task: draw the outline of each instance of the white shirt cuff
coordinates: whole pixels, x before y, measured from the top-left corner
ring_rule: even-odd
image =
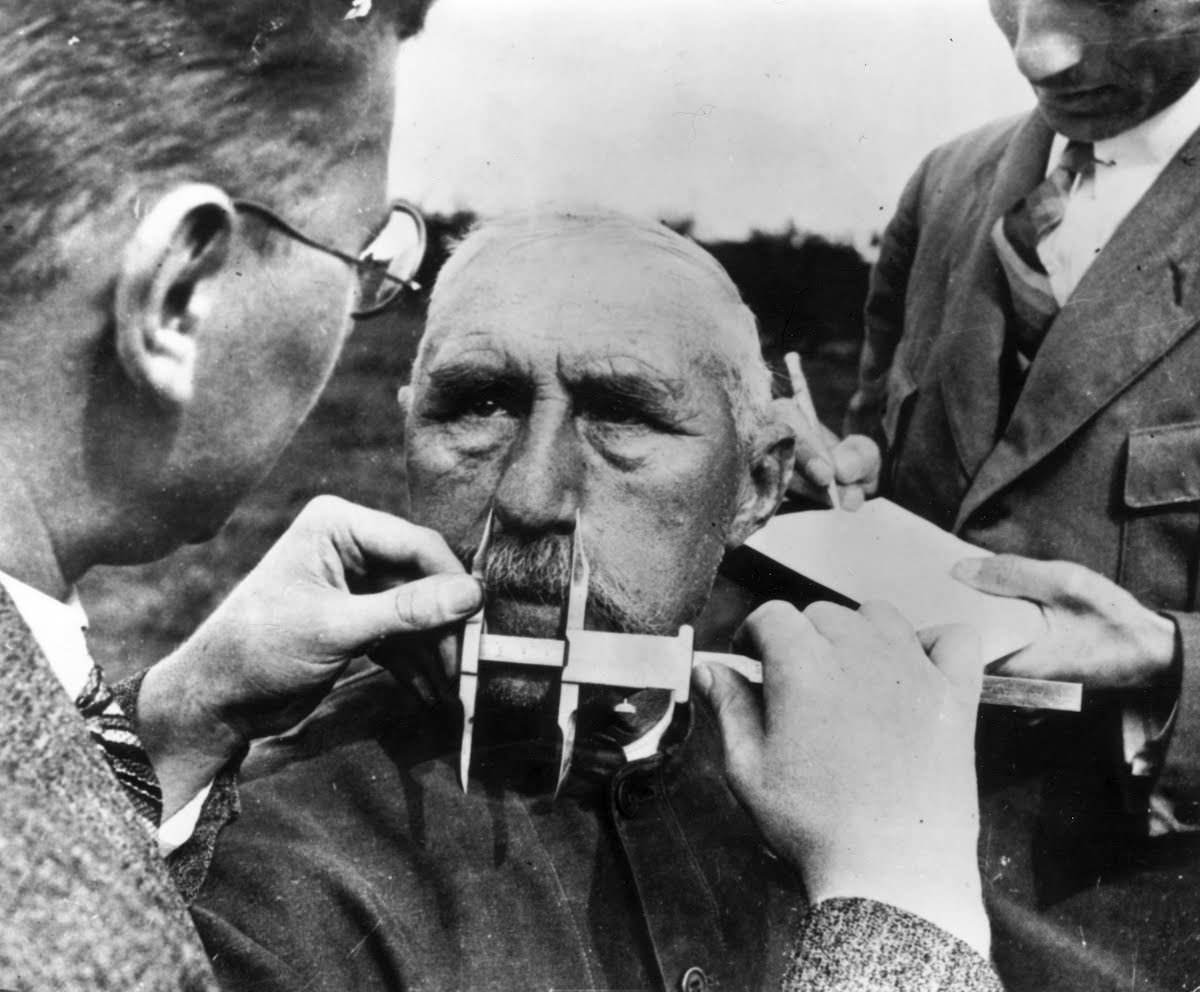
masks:
[[[211,791],[213,782],[209,781],[193,798],[159,826],[157,835],[160,855],[165,858],[169,856],[190,839],[196,828],[203,806]]]

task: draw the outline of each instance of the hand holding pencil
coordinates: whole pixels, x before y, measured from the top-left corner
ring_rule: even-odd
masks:
[[[787,352],[785,359],[797,412],[795,471],[789,490],[793,493],[817,499],[827,499],[834,509],[856,510],[877,489],[880,469],[880,453],[876,444],[864,435],[851,435],[841,440],[819,422],[798,354]]]

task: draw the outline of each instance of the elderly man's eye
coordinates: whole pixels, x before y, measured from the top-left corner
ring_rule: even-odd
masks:
[[[435,420],[444,422],[486,420],[504,416],[515,415],[526,402],[523,391],[510,389],[499,383],[474,384],[463,388],[435,389],[428,394],[425,406],[426,415]]]
[[[506,412],[506,408],[497,397],[485,395],[473,398],[464,405],[463,413],[468,416],[487,418]]]
[[[612,424],[621,424],[626,425],[637,424],[646,425],[648,419],[645,410],[639,405],[629,400],[617,396],[589,402],[586,412],[592,419]]]

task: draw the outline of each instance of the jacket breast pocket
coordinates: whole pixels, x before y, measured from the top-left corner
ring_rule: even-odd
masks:
[[[1123,493],[1124,509],[1118,582],[1151,608],[1190,609],[1196,606],[1196,572],[1198,537],[1200,533],[1200,421],[1136,429],[1129,436]]]

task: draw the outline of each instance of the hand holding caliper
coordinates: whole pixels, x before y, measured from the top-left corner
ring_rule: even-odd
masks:
[[[669,690],[674,705],[688,702],[693,667],[705,663],[718,663],[735,670],[752,682],[763,683],[762,665],[754,659],[734,654],[693,651],[693,628],[683,624],[675,637],[590,630],[584,627],[589,590],[590,573],[578,515],[572,545],[570,581],[568,585],[563,639],[488,634],[485,612],[482,608],[464,624],[459,670],[459,694],[463,709],[463,728],[460,749],[460,781],[465,792],[468,784],[480,664],[486,662],[557,669],[561,674],[557,724],[561,742],[558,781],[560,788],[569,770],[574,743],[580,685]],[[1081,687],[1072,683],[985,676],[981,702],[1029,708],[1079,710],[1081,703]],[[472,566],[472,575],[483,583],[494,521],[490,512]]]
[[[720,728],[727,779],[778,856],[801,873],[812,903],[839,898],[870,899],[900,907],[931,921],[988,955],[989,935],[977,867],[978,811],[973,744],[982,665],[978,636],[965,626],[944,627],[918,636],[895,608],[872,602],[855,611],[829,603],[815,603],[803,612],[777,600],[760,608],[747,619],[737,637],[765,662],[766,682],[761,695],[717,664],[698,668],[695,689],[710,702]],[[881,662],[886,662],[888,678],[878,677]]]

